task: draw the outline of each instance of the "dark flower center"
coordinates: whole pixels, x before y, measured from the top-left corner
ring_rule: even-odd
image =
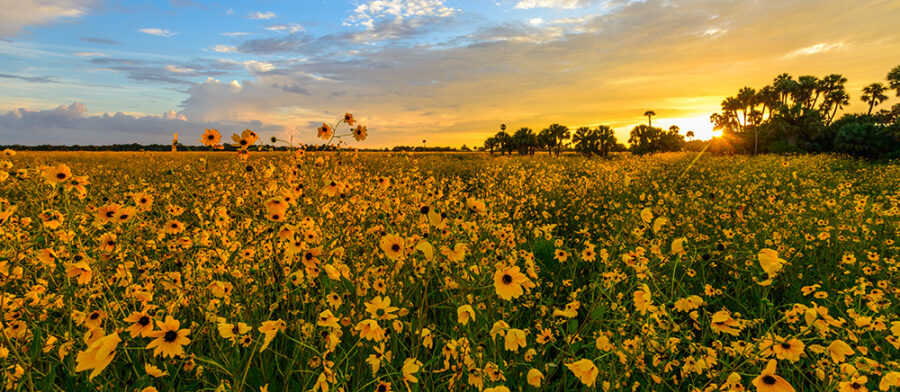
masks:
[[[400,245],[398,244],[393,244],[391,247],[391,249],[395,252],[399,252],[400,250]]]
[[[170,330],[165,333],[164,338],[165,341],[170,343],[175,341],[178,337],[178,333],[174,330]]]
[[[511,276],[508,274],[504,274],[502,278],[502,282],[505,284],[511,284],[513,280]]]
[[[150,319],[147,315],[143,316],[138,320],[138,324],[145,326],[149,324],[150,323]]]
[[[61,180],[66,178],[68,176],[64,173],[57,173],[56,177]]]
[[[791,348],[791,347],[790,343],[784,342],[785,343],[781,343],[781,347],[786,350]]]
[[[777,381],[774,377],[770,375],[767,375],[762,378],[763,383],[767,385],[773,385],[777,383]]]
[[[386,385],[382,384],[381,383],[378,387],[378,392],[386,392],[387,390],[387,389]]]
[[[420,210],[421,214],[427,214],[430,210],[431,209],[427,206],[422,206]]]
[[[99,318],[99,313],[93,313],[90,315],[90,319],[92,320],[95,320]]]

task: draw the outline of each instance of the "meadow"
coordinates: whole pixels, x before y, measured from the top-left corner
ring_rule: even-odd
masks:
[[[0,173],[0,366],[5,389],[20,391],[466,391],[835,391],[900,390],[900,280],[897,235],[900,225],[900,166],[829,155],[716,156],[678,153],[588,159],[574,155],[497,156],[484,153],[450,154],[344,152],[161,153],[5,152]]]

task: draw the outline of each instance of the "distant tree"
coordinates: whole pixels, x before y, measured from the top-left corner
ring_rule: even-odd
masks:
[[[495,149],[496,148],[498,143],[494,137],[490,137],[485,140],[484,144],[484,148],[485,150],[489,150],[490,154],[493,154]]]
[[[655,116],[656,114],[654,111],[650,110],[646,111],[645,111],[643,115],[647,117],[648,117],[648,126],[652,127],[652,116]]]
[[[692,140],[695,136],[695,134],[693,130],[688,130],[685,135],[687,139]]]
[[[615,150],[619,144],[614,131],[611,126],[605,125],[600,125],[596,128],[599,138],[599,154],[602,156],[607,156],[609,152]]]
[[[593,155],[607,156],[609,152],[616,147],[617,141],[613,129],[605,125],[601,125],[596,128],[582,127],[577,129],[572,139],[574,144],[575,150],[589,157]]]
[[[863,88],[863,94],[861,97],[862,102],[870,104],[867,114],[871,115],[874,107],[886,100],[888,98],[886,94],[887,88],[881,83],[873,83]]]
[[[537,143],[537,136],[532,129],[523,126],[512,135],[512,141],[515,147],[518,151],[520,155],[527,155],[532,153]]]
[[[628,142],[631,147],[631,151],[636,154],[641,154],[652,153],[658,150],[659,141],[663,132],[662,129],[641,124],[636,126],[631,130]]]
[[[588,157],[594,154],[599,154],[599,133],[594,129],[582,126],[576,129],[573,138],[572,138],[575,150]]]
[[[571,139],[571,133],[567,127],[556,123],[553,123],[545,129],[547,131],[553,142],[553,146],[556,150],[556,156],[558,157],[561,151],[562,147],[566,144],[566,140]]]
[[[546,148],[551,155],[553,148],[555,145],[555,139],[550,129],[549,128],[545,128],[538,133],[536,141],[536,148]]]
[[[514,148],[514,144],[510,135],[504,131],[501,131],[494,135],[495,142],[497,143],[497,146],[500,150],[502,155],[508,152],[511,153]]]

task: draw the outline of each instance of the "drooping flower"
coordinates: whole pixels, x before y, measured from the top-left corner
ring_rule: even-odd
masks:
[[[589,387],[593,386],[599,373],[598,369],[593,362],[587,359],[581,359],[581,360],[571,363],[565,365],[585,386]]]
[[[276,320],[272,320],[263,322],[261,326],[257,329],[264,335],[264,340],[263,344],[260,348],[260,352],[264,351],[272,341],[279,331],[283,332],[286,328],[286,325],[284,321],[280,319]]]
[[[459,324],[466,325],[470,320],[475,318],[475,314],[474,310],[471,305],[466,304],[459,307],[457,311],[458,321]]]
[[[778,252],[768,248],[761,249],[758,254],[758,260],[762,269],[769,275],[775,275],[781,270],[786,262],[785,260],[778,257]]]
[[[542,381],[545,377],[538,369],[533,368],[528,371],[526,377],[526,381],[527,379],[528,384],[536,388],[541,387]]]
[[[94,341],[88,346],[86,350],[78,353],[76,360],[76,372],[80,372],[86,370],[92,370],[89,379],[93,379],[95,377],[110,364],[115,355],[115,350],[118,344],[121,340],[117,333],[112,333]]]

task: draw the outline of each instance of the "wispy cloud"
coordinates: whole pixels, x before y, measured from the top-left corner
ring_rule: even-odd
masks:
[[[18,75],[0,73],[0,78],[11,79],[16,79],[28,82],[35,83],[60,83],[52,78],[53,77],[48,76],[34,77]]]
[[[250,35],[246,32],[224,32],[226,33],[222,33],[222,35],[232,37],[238,37]]]
[[[109,57],[109,55],[104,53],[98,52],[76,52],[72,54],[79,57]]]
[[[271,31],[285,31],[290,33],[294,33],[299,32],[304,30],[303,26],[299,24],[275,24],[277,25],[272,25],[265,27],[266,30]]]
[[[108,45],[119,45],[120,43],[116,41],[110,39],[98,37],[79,37],[78,39],[85,42]]]
[[[166,29],[154,28],[145,28],[137,30],[143,33],[161,37],[171,37],[178,34],[177,32],[173,32]]]
[[[273,12],[269,11],[261,12],[259,11],[248,14],[247,17],[248,19],[259,20],[269,20],[273,19],[277,17],[277,14]]]
[[[843,42],[835,42],[833,43],[820,43],[792,51],[785,55],[784,58],[792,58],[800,56],[804,56],[827,52],[837,50],[845,49],[848,45]]]

